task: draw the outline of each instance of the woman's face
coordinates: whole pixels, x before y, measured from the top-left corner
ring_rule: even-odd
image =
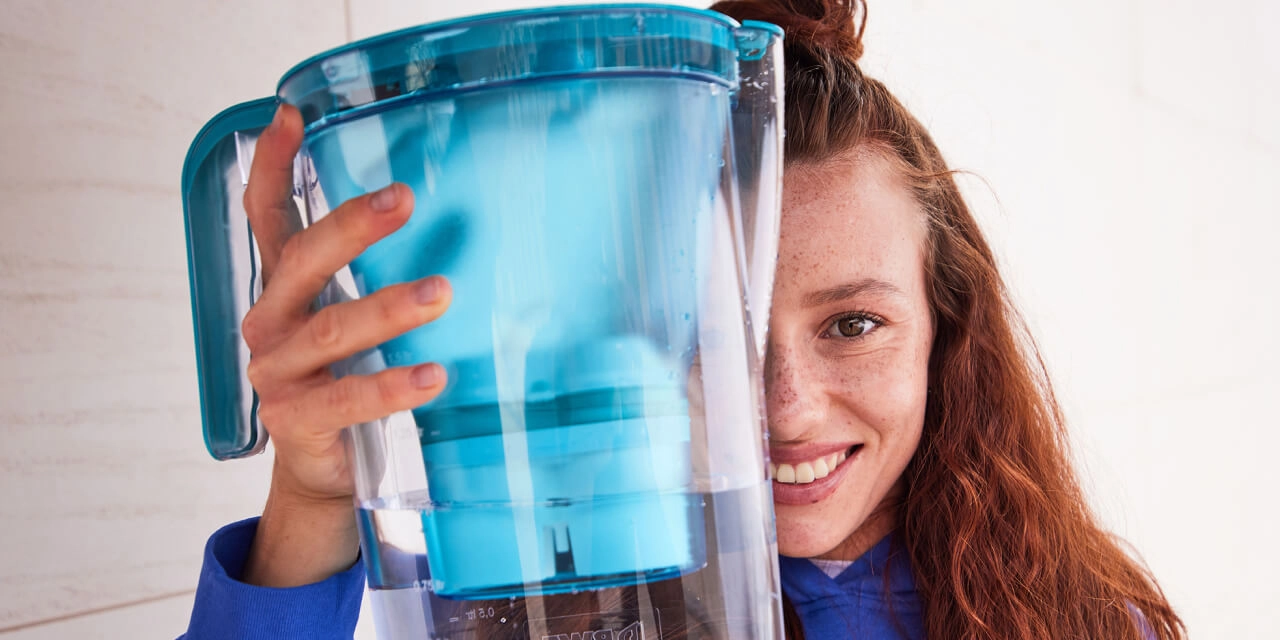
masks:
[[[926,405],[927,369],[933,334],[924,273],[925,219],[922,211],[886,160],[877,153],[860,153],[847,160],[786,168],[781,233],[765,375],[779,550],[785,556],[854,559],[889,531],[895,514],[877,507],[898,497],[899,480],[920,439]]]

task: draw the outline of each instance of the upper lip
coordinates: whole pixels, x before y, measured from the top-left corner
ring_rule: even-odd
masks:
[[[793,464],[811,461],[828,456],[832,454],[848,450],[861,443],[827,444],[816,443],[805,445],[787,445],[769,446],[770,460],[775,463],[782,464]]]

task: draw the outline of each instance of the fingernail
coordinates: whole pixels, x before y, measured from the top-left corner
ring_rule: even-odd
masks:
[[[416,284],[415,291],[415,297],[418,304],[423,305],[427,305],[435,302],[441,297],[442,285],[439,278],[433,276],[420,281]]]
[[[400,199],[396,185],[392,184],[374,193],[370,201],[370,205],[374,211],[382,212],[386,212],[394,209]]]
[[[279,129],[282,125],[284,120],[283,109],[283,105],[279,105],[269,126],[270,129],[275,130]]]
[[[429,388],[441,384],[444,380],[444,373],[443,369],[439,364],[433,363],[429,363],[415,367],[410,374],[410,380],[414,387],[421,389]]]

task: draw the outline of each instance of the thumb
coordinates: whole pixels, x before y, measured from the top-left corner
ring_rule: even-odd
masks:
[[[262,132],[257,140],[243,203],[261,254],[264,283],[274,270],[279,260],[282,248],[290,236],[301,229],[301,220],[293,198],[294,179],[293,174],[294,159],[300,148],[303,136],[303,125],[301,115],[295,107],[285,104],[279,107],[270,125]]]

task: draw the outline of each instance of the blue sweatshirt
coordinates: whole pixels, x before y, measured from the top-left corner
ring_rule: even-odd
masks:
[[[257,518],[231,524],[215,533],[207,544],[190,625],[182,640],[265,639],[350,640],[354,634],[365,580],[362,562],[322,582],[294,588],[269,588],[249,585],[239,581],[257,526]],[[782,586],[800,618],[808,639],[855,638],[862,640],[921,640],[923,636],[920,606],[907,562],[901,551],[893,549],[888,537],[833,578],[806,559],[781,558]]]

